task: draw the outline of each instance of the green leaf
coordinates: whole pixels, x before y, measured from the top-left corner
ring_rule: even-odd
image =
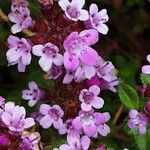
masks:
[[[141,75],[141,80],[144,85],[150,84],[150,75],[142,74]]]
[[[139,107],[139,99],[136,91],[130,86],[124,83],[121,83],[118,88],[118,91],[119,97],[121,101],[126,107],[130,109],[137,108]]]
[[[140,150],[146,150],[146,136],[136,135],[134,135],[136,143],[138,146]]]
[[[29,4],[29,8],[31,13],[32,14],[36,16],[39,16],[41,14],[39,2],[36,0],[28,0]]]

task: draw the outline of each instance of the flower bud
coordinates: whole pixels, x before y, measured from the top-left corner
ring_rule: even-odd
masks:
[[[150,112],[150,102],[149,100],[146,104],[146,110],[149,114]]]

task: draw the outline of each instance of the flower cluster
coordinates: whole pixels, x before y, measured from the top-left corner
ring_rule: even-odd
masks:
[[[138,130],[141,135],[144,135],[146,132],[146,128],[149,122],[149,120],[147,116],[145,115],[147,114],[141,113],[140,113],[136,110],[132,109],[134,110],[130,110],[129,115],[128,125],[130,129],[134,129]]]
[[[3,130],[1,131],[0,140],[0,144],[1,148],[8,149],[11,147],[15,149],[16,146],[20,147],[23,150],[38,150],[39,146],[38,144],[40,140],[40,136],[39,133],[31,133],[24,130],[31,128],[35,125],[35,122],[33,118],[31,117],[26,118],[26,112],[24,107],[16,105],[15,104],[14,102],[5,102],[5,100],[2,96],[0,99],[1,104],[0,107],[0,130]],[[13,145],[14,137],[16,141],[16,145]]]
[[[15,23],[11,28],[12,33],[14,34],[19,32],[23,30],[24,29],[28,29],[26,28],[32,27],[33,23],[33,21],[31,17],[30,16],[30,12],[28,8],[28,4],[29,5],[27,1],[25,0],[12,0],[11,11],[8,16],[11,22]]]
[[[21,106],[21,107],[17,105],[16,107],[14,103],[15,102],[8,102],[6,103],[2,106],[2,107],[0,111],[1,113],[1,118],[2,124],[8,128],[11,132],[17,132],[15,133],[21,132],[28,128],[32,127],[35,123],[33,118],[29,117],[31,118],[25,118],[26,113],[25,108]]]
[[[36,132],[32,133],[24,131],[31,127],[36,123],[36,125],[46,129],[53,127],[58,130],[59,134],[67,134],[67,144],[62,144],[57,150],[87,150],[90,148],[91,138],[97,138],[99,134],[104,137],[110,133],[110,127],[106,124],[110,119],[110,114],[107,112],[102,112],[98,111],[104,106],[104,101],[99,95],[101,90],[110,90],[116,93],[116,86],[120,83],[116,75],[114,65],[109,61],[105,61],[92,46],[99,41],[99,33],[107,34],[108,28],[105,24],[108,20],[107,10],[104,9],[100,11],[95,3],[90,5],[89,12],[84,9],[85,0],[61,0],[55,3],[50,10],[54,14],[49,14],[46,8],[41,7],[41,11],[44,18],[39,21],[35,18],[35,22],[31,19],[27,0],[12,0],[11,11],[9,15],[9,19],[16,24],[12,26],[12,33],[16,33],[21,31],[26,28],[33,27],[33,31],[37,33],[36,35],[28,39],[11,36],[8,37],[8,43],[9,49],[6,54],[9,65],[18,65],[19,72],[24,72],[27,65],[31,64],[32,53],[35,56],[39,57],[39,64],[43,71],[46,72],[45,79],[53,79],[55,82],[54,98],[48,99],[50,91],[46,89],[41,90],[34,81],[28,82],[28,89],[22,90],[22,99],[27,100],[30,107],[34,106],[39,102],[43,103],[36,106],[39,110],[33,113],[33,117],[25,118],[26,112],[24,107],[17,106],[12,102],[5,103],[3,99],[0,99],[1,109],[0,109],[2,124],[12,133],[21,134],[21,141],[20,148],[23,150],[27,149],[38,150],[39,148],[40,135]],[[70,98],[70,90],[72,93],[72,99],[70,106],[73,106],[77,110],[73,117],[69,114],[66,113],[68,96]],[[73,84],[79,85],[76,89],[76,86],[71,89]],[[102,146],[96,149],[105,149],[105,146]],[[58,15],[60,19],[52,16]],[[68,93],[66,94],[61,94],[61,91]],[[81,28],[80,21],[83,21]],[[38,28],[41,23],[41,29]],[[58,8],[59,12],[55,12]],[[65,104],[66,109],[63,108]]]

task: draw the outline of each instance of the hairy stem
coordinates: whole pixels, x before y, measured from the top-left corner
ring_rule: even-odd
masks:
[[[118,109],[113,120],[113,124],[115,125],[120,117],[120,116],[123,111],[123,105],[121,105]]]

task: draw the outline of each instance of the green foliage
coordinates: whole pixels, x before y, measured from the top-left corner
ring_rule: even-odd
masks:
[[[127,7],[133,7],[137,5],[143,5],[143,0],[126,0],[126,3]]]
[[[2,10],[3,11],[7,14],[10,12],[10,0],[0,0],[0,7]]]
[[[115,59],[116,67],[118,70],[118,76],[126,83],[130,85],[134,85],[133,86],[136,84],[136,80],[135,79],[136,73],[138,69],[139,65],[139,60],[135,59],[127,60],[123,57],[119,55],[116,55]]]
[[[135,133],[134,134],[135,141],[139,149],[140,150],[149,150],[150,136],[150,130],[148,130],[147,134],[146,134],[143,136],[140,135]]]
[[[0,42],[2,42],[6,41],[7,37],[10,35],[10,31],[7,27],[6,29],[7,25],[4,23],[0,23]]]
[[[28,0],[29,4],[29,8],[32,15],[39,16],[41,14],[39,2],[36,0]]]
[[[142,74],[141,75],[141,80],[144,85],[150,84],[150,75]]]
[[[139,105],[139,99],[136,91],[130,86],[124,83],[121,83],[118,88],[118,93],[121,101],[127,108],[131,109],[135,108],[138,109]]]

